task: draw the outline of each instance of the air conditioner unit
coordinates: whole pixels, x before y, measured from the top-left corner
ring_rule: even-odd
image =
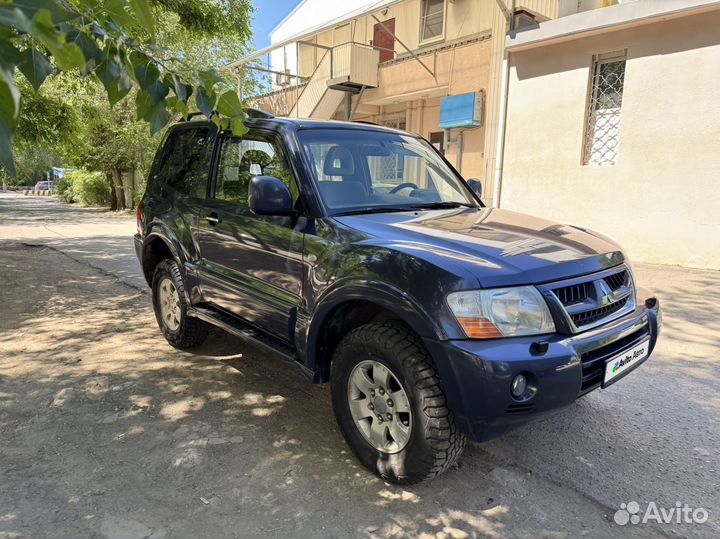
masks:
[[[291,79],[290,72],[286,68],[285,73],[287,74],[277,73],[275,75],[275,84],[282,87],[290,85]]]
[[[440,105],[440,127],[444,129],[474,127],[482,126],[485,100],[485,91],[481,90],[477,92],[473,92],[450,96],[442,98]]]

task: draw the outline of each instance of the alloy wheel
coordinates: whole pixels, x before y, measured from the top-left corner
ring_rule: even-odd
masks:
[[[170,278],[165,278],[160,282],[158,296],[161,319],[168,329],[175,332],[180,327],[181,313],[181,309],[180,298],[176,287]]]
[[[347,396],[351,415],[363,437],[377,450],[390,454],[402,451],[409,442],[412,430],[412,414],[408,396],[397,376],[384,364],[374,360],[365,360],[356,365],[350,374],[348,381]]]

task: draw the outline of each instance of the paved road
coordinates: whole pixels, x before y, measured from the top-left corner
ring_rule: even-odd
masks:
[[[123,282],[143,290],[147,286],[141,273],[134,251],[132,236],[135,232],[135,219],[130,213],[112,212],[103,209],[78,207],[61,203],[50,197],[30,197],[14,194],[0,193],[0,240],[12,240],[32,244],[43,244],[64,252],[75,259],[114,275]],[[37,268],[40,272],[45,268]]]
[[[610,517],[621,504],[636,500],[643,509],[650,501],[668,510],[678,502],[710,511],[710,520],[702,525],[670,524],[648,529],[696,538],[720,536],[720,359],[717,354],[720,349],[720,276],[717,272],[638,264],[635,273],[641,285],[656,291],[664,305],[665,321],[663,336],[653,358],[641,370],[605,391],[595,391],[557,415],[519,429],[483,446],[471,448],[461,460],[475,470],[487,457],[503,464],[509,489],[528,474],[557,484],[568,499],[577,496],[599,502]],[[0,239],[46,243],[80,261],[103,270],[132,285],[144,287],[132,250],[133,218],[126,216],[74,209],[46,200],[0,196]],[[532,499],[535,494],[526,485],[519,489]],[[37,268],[51,275],[51,268]],[[569,519],[583,518],[578,515],[568,515]]]

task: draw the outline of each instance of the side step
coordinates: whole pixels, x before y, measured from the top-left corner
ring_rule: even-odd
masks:
[[[217,326],[234,335],[244,340],[250,344],[278,356],[285,361],[289,361],[303,367],[295,350],[280,340],[272,336],[260,331],[230,315],[214,309],[199,307],[188,307],[188,316],[200,319]]]

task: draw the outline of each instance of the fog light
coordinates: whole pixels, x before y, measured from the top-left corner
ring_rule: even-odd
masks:
[[[514,397],[521,397],[525,393],[527,386],[527,381],[525,375],[519,373],[513,380],[511,386],[511,392]]]

